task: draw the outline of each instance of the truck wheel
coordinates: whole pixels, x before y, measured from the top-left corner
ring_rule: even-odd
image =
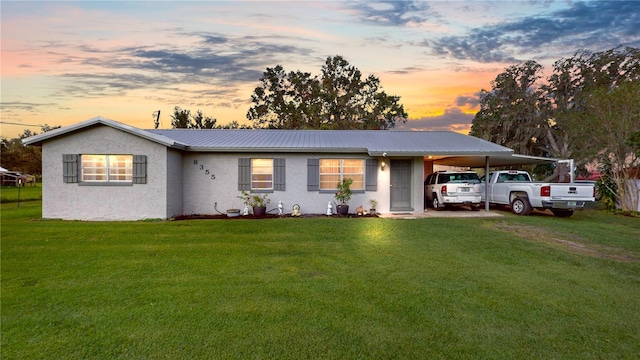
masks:
[[[531,211],[531,207],[529,203],[527,198],[524,198],[518,197],[514,199],[513,199],[511,203],[511,209],[514,214],[519,215],[528,215]]]
[[[555,216],[564,218],[572,216],[574,212],[573,210],[553,210],[553,209],[551,210],[554,215]]]
[[[432,205],[435,210],[439,210],[441,207],[441,206],[438,199],[437,194],[433,194],[433,196]]]

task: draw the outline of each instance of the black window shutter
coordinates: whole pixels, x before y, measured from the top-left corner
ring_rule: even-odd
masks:
[[[366,159],[365,188],[366,191],[377,191],[378,164],[378,160],[370,158]]]
[[[308,179],[307,184],[307,191],[319,191],[320,187],[319,164],[319,158],[309,158],[307,162]]]
[[[240,191],[247,190],[251,190],[251,158],[238,158],[238,190]]]
[[[75,154],[63,154],[63,183],[78,183],[78,167],[79,155]]]
[[[133,155],[133,184],[147,184],[147,166],[146,155]]]
[[[285,158],[275,158],[274,161],[274,190],[279,191],[285,191],[286,186],[285,181],[286,177],[285,168]]]

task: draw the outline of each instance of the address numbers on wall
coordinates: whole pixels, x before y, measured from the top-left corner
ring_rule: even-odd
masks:
[[[199,164],[199,161],[197,159],[193,160],[193,166],[198,166],[198,169],[204,172],[205,175],[210,176],[211,181],[212,180],[215,180],[216,178],[215,174],[212,174],[208,168],[204,168],[206,167],[202,164]]]

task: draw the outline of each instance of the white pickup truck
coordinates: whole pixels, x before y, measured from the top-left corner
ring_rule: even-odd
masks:
[[[595,189],[593,184],[583,183],[550,183],[532,182],[530,175],[525,171],[506,170],[489,173],[488,192],[488,200],[490,204],[510,205],[513,214],[524,215],[528,214],[534,209],[550,209],[556,217],[568,217],[572,215],[575,209],[583,208],[586,203],[595,201]],[[481,193],[482,201],[486,203],[486,192],[485,187],[487,183],[484,175],[481,179]]]

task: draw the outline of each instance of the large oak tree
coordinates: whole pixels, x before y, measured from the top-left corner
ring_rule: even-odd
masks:
[[[539,156],[543,155],[545,146],[539,142],[549,124],[549,108],[541,90],[536,85],[536,81],[541,78],[542,66],[533,60],[525,63],[508,67],[505,71],[497,76],[495,80],[491,82],[492,87],[490,91],[482,89],[480,95],[480,110],[473,120],[470,134],[513,149],[518,153]]]
[[[313,76],[309,73],[297,71],[285,72],[282,66],[278,65],[265,71],[260,79],[260,86],[256,87],[251,97],[253,105],[247,113],[247,117],[258,128],[297,129],[392,129],[398,121],[405,122],[408,116],[400,102],[400,97],[389,95],[382,90],[379,79],[373,75],[363,78],[362,73],[340,56],[328,57],[321,70],[321,76]]]
[[[640,50],[631,47],[594,53],[584,50],[579,51],[572,57],[554,62],[553,73],[543,81],[542,77],[543,67],[535,61],[530,61],[509,67],[493,81],[491,90],[482,89],[480,97],[480,110],[473,120],[471,134],[511,148],[522,154],[563,158],[574,158],[580,165],[593,160],[591,149],[574,146],[570,143],[570,138],[576,139],[575,134],[584,128],[573,120],[579,119],[586,110],[586,102],[596,90],[613,88],[624,82],[640,80]]]

